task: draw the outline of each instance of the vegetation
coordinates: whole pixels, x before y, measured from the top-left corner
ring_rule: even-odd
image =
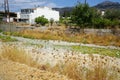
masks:
[[[30,42],[23,44],[29,46],[34,46],[39,48],[43,48],[43,45],[41,44],[29,43]]]
[[[92,47],[82,46],[71,46],[72,49],[76,51],[78,51],[84,54],[98,54],[107,56],[120,58],[120,50],[115,49],[111,49],[99,48]]]
[[[94,8],[89,7],[89,6],[88,4],[84,4],[78,3],[74,8],[71,15],[71,19],[70,19],[72,23],[81,28],[89,28],[87,27],[92,28],[115,28],[115,26],[119,27],[120,25],[120,19],[119,21],[120,17],[119,17],[120,15],[120,10],[114,10],[116,9],[111,10],[107,10],[105,11],[105,15],[103,15],[102,17],[101,12]]]
[[[28,65],[32,67],[33,67],[37,66],[37,62],[34,61],[30,55],[26,54],[24,50],[23,49],[19,49],[15,46],[9,45],[3,45],[2,48],[2,52],[0,54],[1,59],[5,59],[10,60],[14,62],[17,62]]]
[[[47,22],[48,24],[48,19],[47,19],[43,16],[39,16],[41,17],[36,18],[35,21],[37,24],[41,24],[43,27]]]
[[[1,28],[0,31],[1,32],[2,32]]]
[[[52,17],[50,20],[50,25],[53,26],[54,20]]]
[[[99,35],[99,36],[95,34],[78,34],[80,33],[76,34],[67,34],[62,31],[61,32],[58,28],[57,30],[59,31],[55,31],[47,30],[43,32],[38,31],[34,31],[30,30],[18,32],[9,32],[3,33],[7,35],[21,36],[26,38],[37,39],[52,40],[59,40],[71,42],[77,42],[87,44],[92,44],[103,45],[107,46],[109,45],[116,46],[120,46],[120,38],[119,36],[111,35],[102,35],[104,36],[100,35],[102,36]]]
[[[12,38],[9,36],[1,36],[0,34],[0,41],[7,42],[18,41],[16,39]]]
[[[120,19],[120,10],[116,9],[109,9],[111,10],[107,10],[104,16],[104,17],[113,21],[113,20],[117,20]]]
[[[107,68],[110,64],[108,59],[107,62],[108,60],[107,64],[109,65],[107,65],[103,63],[98,60],[94,61],[91,61],[94,63],[91,65],[95,65],[93,68],[93,70],[88,68],[84,65],[87,63],[83,61],[83,63],[78,62],[80,61],[74,60],[75,56],[74,59],[72,56],[71,59],[68,59],[65,64],[61,64],[63,63],[57,65],[51,69],[53,73],[53,71],[57,72],[61,72],[60,73],[65,75],[74,80],[115,80],[119,79],[119,78],[116,71],[114,71],[114,70],[111,66],[108,68]],[[91,60],[95,58],[94,56],[93,58],[92,54],[90,58]]]
[[[92,22],[92,20],[94,16],[92,10],[89,6],[88,4],[84,4],[78,3],[73,10],[71,17],[71,20],[74,24],[75,22],[77,26],[84,27],[90,25]]]
[[[11,45],[7,46],[3,46],[2,48],[2,52],[0,54],[0,59],[4,59],[11,60],[11,61],[20,63],[25,64],[32,67],[40,69],[47,71],[49,71],[53,73],[58,73],[66,76],[73,80],[104,80],[102,79],[107,80],[118,80],[119,78],[119,67],[118,69],[116,65],[113,61],[115,60],[115,58],[111,59],[110,57],[100,56],[95,56],[91,54],[87,56],[81,56],[75,55],[69,56],[69,54],[64,58],[64,62],[59,62],[54,66],[52,67],[46,63],[45,65],[40,65],[35,61],[32,59],[30,55],[26,54],[24,50],[16,48],[16,46],[12,46]],[[49,77],[48,75],[47,77]]]
[[[102,48],[96,47],[82,46],[81,45],[75,46],[68,46],[60,45],[56,45],[55,47],[67,49],[69,49],[73,51],[81,52],[83,54],[97,54],[107,56],[120,58],[120,50],[118,49]]]

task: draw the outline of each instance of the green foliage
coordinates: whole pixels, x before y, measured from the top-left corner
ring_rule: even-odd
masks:
[[[93,12],[93,9],[90,8],[88,4],[83,4],[79,3],[74,7],[71,17],[72,22],[77,24],[77,26],[84,27],[90,25],[91,25],[92,21],[92,20],[95,16],[96,13]]]
[[[97,18],[94,20],[94,24],[95,28],[105,28],[106,26],[110,26],[112,24],[110,20],[108,19],[101,18]]]
[[[113,10],[108,10],[105,12],[105,16],[104,17],[108,19],[113,20],[120,19],[120,10],[112,9]]]
[[[71,15],[71,19],[72,23],[73,23],[82,28],[89,28],[87,27],[91,28],[90,27],[94,28],[92,27],[97,28],[109,28],[107,27],[111,28],[115,28],[116,26],[120,26],[120,10],[114,10],[116,9],[108,10],[106,11],[104,16],[101,16],[101,12],[94,8],[90,8],[88,4],[84,4],[78,3],[74,8]]]
[[[12,38],[9,36],[1,36],[0,34],[0,40],[4,42],[11,42],[18,41],[16,39]]]
[[[120,50],[118,49],[119,50],[115,49],[111,49],[107,48],[109,49],[103,48],[94,47],[84,46],[67,46],[59,45],[54,46],[58,48],[70,49],[74,51],[81,52],[83,54],[97,54],[107,56],[120,58]]]
[[[54,19],[52,17],[50,20],[51,27],[53,25],[54,21]]]
[[[62,15],[60,16],[65,17],[70,17],[71,12],[67,11],[64,11]]]
[[[66,24],[64,25],[66,26],[70,25],[71,22],[70,17],[61,17],[60,19],[60,23]]]
[[[39,24],[40,24],[44,26],[47,22],[48,24],[48,19],[47,19],[43,16],[39,16],[41,17],[37,17],[35,20],[36,23]]]
[[[99,48],[92,47],[82,46],[71,46],[73,50],[78,51],[79,51],[84,54],[98,54],[108,56],[120,58],[120,50],[115,49],[111,49]]]
[[[1,28],[0,31],[1,32],[2,32]]]

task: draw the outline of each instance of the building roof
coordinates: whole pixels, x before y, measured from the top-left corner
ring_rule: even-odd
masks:
[[[17,17],[17,14],[14,12],[10,12],[10,17]],[[0,11],[1,16],[2,15],[5,15],[5,12],[4,11]]]

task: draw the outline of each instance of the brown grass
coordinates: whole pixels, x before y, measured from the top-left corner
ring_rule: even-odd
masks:
[[[15,46],[9,45],[3,45],[2,48],[2,50],[0,54],[1,58],[1,59],[5,59],[10,60],[14,62],[16,62],[28,65],[32,67],[37,67],[38,65],[38,63],[34,61],[30,55],[26,54],[24,50],[23,49],[19,49]]]
[[[94,69],[89,69],[84,66],[80,65],[77,64],[80,64],[76,61],[71,60],[69,61],[63,65],[64,64],[60,65],[62,64],[57,64],[56,66],[49,70],[52,72],[59,72],[60,74],[65,75],[74,80],[118,80],[119,78],[118,74],[120,74],[120,73],[118,73],[115,71],[114,70],[111,66],[109,66],[110,64],[109,62],[109,65],[104,65],[100,62],[96,64],[93,68]]]
[[[47,30],[42,32],[34,30],[29,30],[18,32],[11,33],[7,32],[6,34],[10,35],[21,36],[27,38],[39,39],[52,40],[60,40],[72,42],[76,42],[83,43],[92,44],[103,45],[107,46],[110,45],[115,46],[119,46],[120,48],[120,37],[113,35],[109,35],[99,36],[95,34],[78,34],[80,33],[73,34],[69,33],[65,33],[64,30],[57,29],[55,30],[49,29]]]
[[[61,62],[56,65],[57,66],[52,67],[49,65],[43,65],[41,66],[32,59],[30,55],[26,54],[24,50],[16,48],[16,46],[12,46],[10,45],[8,46],[3,46],[2,48],[2,52],[0,54],[0,59],[5,59],[20,63],[28,65],[32,67],[34,67],[42,70],[49,71],[53,73],[58,73],[66,76],[70,78],[70,79],[77,80],[119,80],[120,77],[118,76],[120,75],[119,71],[116,71],[116,68],[114,69],[111,64],[109,60],[106,60],[106,64],[104,61],[104,63],[96,58],[96,60],[93,59],[95,59],[93,55],[91,55],[89,56],[92,63],[92,65],[87,65],[90,66],[94,66],[94,67],[90,69],[85,66],[86,62],[89,62],[85,60],[85,63],[83,60],[83,63],[80,63],[78,59],[74,57],[68,57],[65,61],[67,62],[63,63]],[[100,57],[103,58],[104,60],[104,57]]]

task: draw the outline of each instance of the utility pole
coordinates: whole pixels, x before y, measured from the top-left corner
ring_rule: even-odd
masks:
[[[88,2],[85,0],[85,4]]]
[[[5,16],[8,21],[6,22],[10,22],[10,16],[9,9],[9,5],[8,0],[4,0],[4,4]]]

